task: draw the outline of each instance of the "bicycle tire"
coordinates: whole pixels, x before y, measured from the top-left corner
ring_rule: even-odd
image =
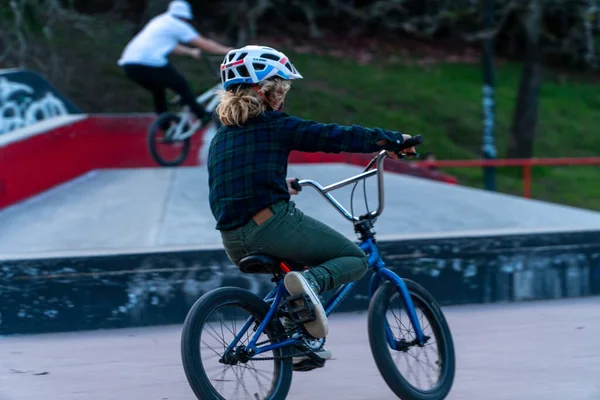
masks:
[[[167,112],[159,115],[157,119],[152,124],[149,129],[147,139],[148,137],[148,145],[151,156],[156,163],[162,166],[168,167],[177,166],[184,162],[189,153],[191,145],[191,136],[181,141],[183,144],[182,150],[178,156],[178,157],[173,160],[166,160],[160,155],[156,147],[156,143],[157,135],[162,131],[161,127],[173,121],[179,123],[181,119],[177,114]]]
[[[443,353],[441,377],[437,386],[429,391],[420,390],[411,385],[402,375],[395,364],[389,349],[385,331],[386,312],[391,298],[398,291],[392,282],[384,282],[376,291],[370,302],[368,313],[368,329],[370,345],[374,359],[379,371],[389,388],[400,398],[404,400],[442,400],[447,396],[451,389],[453,383],[455,371],[455,355],[453,341],[449,326],[436,300],[421,286],[412,280],[403,279],[406,285],[415,305],[420,304],[428,308],[428,319],[433,331],[439,333],[440,338],[436,336],[436,342],[442,341],[443,347],[440,352]]]
[[[183,325],[181,340],[181,353],[184,370],[189,384],[198,399],[207,400],[220,400],[224,398],[213,388],[203,367],[199,344],[202,331],[207,318],[213,310],[223,305],[235,304],[247,311],[261,321],[268,311],[269,307],[264,301],[250,291],[236,287],[223,287],[211,290],[198,299],[189,312]],[[274,359],[275,367],[272,389],[265,399],[272,400],[282,400],[286,398],[290,388],[292,379],[292,358]],[[264,333],[271,339],[285,332],[283,327],[278,319],[273,319],[271,324],[266,325]],[[280,356],[285,357],[291,354],[289,346],[273,351]]]

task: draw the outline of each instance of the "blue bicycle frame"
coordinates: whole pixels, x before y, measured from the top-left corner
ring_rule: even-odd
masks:
[[[386,267],[373,238],[368,238],[361,240],[359,246],[368,256],[369,268],[374,270],[371,280],[369,293],[370,299],[383,281],[390,281],[398,289],[404,308],[407,313],[416,335],[416,343],[422,346],[426,341],[410,294],[403,280],[396,274]],[[378,175],[379,206],[376,211],[372,211],[368,214],[375,219],[383,210],[384,197],[383,192],[383,162],[387,155],[383,150],[376,158],[371,161],[363,173],[331,185],[323,187],[313,180],[303,180],[298,182],[302,186],[312,186],[319,192],[346,218],[354,223],[359,223],[362,219],[349,213],[329,192],[374,175]],[[246,347],[246,351],[255,355],[284,347],[302,344],[302,337],[298,338],[294,337],[276,343],[263,346],[257,346],[258,339],[277,311],[281,303],[289,294],[285,288],[282,279],[278,284],[263,300],[271,304],[266,316],[261,322]],[[337,290],[324,307],[328,317],[355,287],[356,282],[352,282],[343,285]],[[246,322],[239,333],[228,347],[226,353],[233,349],[246,332],[255,322],[254,317],[250,317]],[[402,348],[400,341],[396,340],[386,320],[386,336],[389,346],[396,351]],[[375,169],[367,171],[376,160],[377,165]]]

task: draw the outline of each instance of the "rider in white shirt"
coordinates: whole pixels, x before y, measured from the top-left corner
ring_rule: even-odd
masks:
[[[175,0],[170,2],[167,12],[154,17],[126,46],[118,62],[128,78],[151,92],[153,96],[155,112],[159,114],[167,111],[166,88],[170,89],[180,95],[183,104],[188,105],[192,111],[198,118],[202,118],[205,113],[202,107],[196,103],[194,94],[183,76],[169,63],[168,56],[172,53],[191,56],[199,59],[202,50],[213,53],[225,55],[232,49],[207,38],[202,37],[189,23],[193,18],[192,9],[187,1]],[[181,43],[188,45],[184,47]]]

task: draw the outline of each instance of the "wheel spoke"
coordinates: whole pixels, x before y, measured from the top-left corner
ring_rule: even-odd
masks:
[[[413,354],[410,351],[405,353],[412,358],[416,361],[417,361],[417,364],[422,366],[425,362],[418,357]]]
[[[218,332],[211,326],[209,326],[212,331],[207,331],[208,334],[218,342],[224,346],[224,350],[226,349],[227,345],[224,338],[224,335],[221,337],[218,336]]]
[[[425,357],[426,358],[428,363],[431,364],[431,362],[427,353],[427,351],[423,350],[423,353]],[[440,375],[439,374],[437,370],[440,369],[434,366],[435,371],[436,371],[436,375]],[[432,388],[435,384],[431,379],[430,381]]]
[[[406,326],[402,321],[403,308],[402,305],[399,294],[396,297],[399,305],[400,315],[400,316],[396,315],[393,308],[390,309],[391,312],[394,317],[394,318],[398,324],[397,327],[400,334],[399,339],[402,339],[403,337],[402,333],[404,328],[404,332],[408,333],[412,330],[411,329],[406,327]]]
[[[260,381],[259,378],[259,373],[263,373],[261,372],[255,368],[252,361],[249,362],[252,364],[252,367],[249,367],[248,364],[244,364],[245,369],[249,369],[252,373],[253,372],[255,378],[258,385],[259,392],[261,396],[263,395],[263,391],[261,390],[263,386]],[[263,374],[265,375],[269,376],[267,374]]]
[[[245,398],[251,398],[252,396],[250,392],[247,388],[242,378],[243,378],[243,376],[245,369],[241,368],[235,368],[235,367],[231,369],[234,371],[239,371],[237,372],[234,372],[236,376],[238,379],[238,383],[240,383],[246,394],[250,396]],[[240,372],[241,370],[241,373],[239,375],[238,372]],[[238,367],[240,366],[235,366]]]
[[[225,337],[225,335],[223,329],[223,323],[220,324],[222,334],[221,338],[223,338],[223,347],[224,355],[227,348],[227,346],[224,339]],[[219,312],[219,317],[221,320],[221,315]],[[221,321],[222,323],[222,320]]]
[[[219,312],[219,316],[220,320],[224,323],[221,325],[225,325],[225,326],[229,332],[233,335],[234,339],[237,336],[235,332],[235,330],[231,330],[227,324],[222,320],[221,315]]]
[[[223,356],[221,355],[215,350],[210,346],[207,345],[208,348],[209,346],[209,349],[213,352],[220,358]],[[205,344],[207,343],[203,340],[201,340],[201,343],[205,343]]]
[[[236,326],[237,314],[237,308],[234,308],[233,328],[234,328],[232,333],[235,337],[237,332]]]

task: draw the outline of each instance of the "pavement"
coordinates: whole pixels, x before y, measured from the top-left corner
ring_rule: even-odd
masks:
[[[537,302],[444,307],[444,311],[453,333],[457,357],[457,374],[448,400],[600,400],[600,297]],[[195,398],[188,385],[180,361],[180,326],[7,337],[0,338],[0,400],[104,400],[108,399],[187,400]],[[382,400],[395,398],[380,376],[372,359],[367,337],[366,312],[334,315],[330,319],[330,334],[326,343],[334,357],[323,369],[294,374],[289,400],[313,399]]]

